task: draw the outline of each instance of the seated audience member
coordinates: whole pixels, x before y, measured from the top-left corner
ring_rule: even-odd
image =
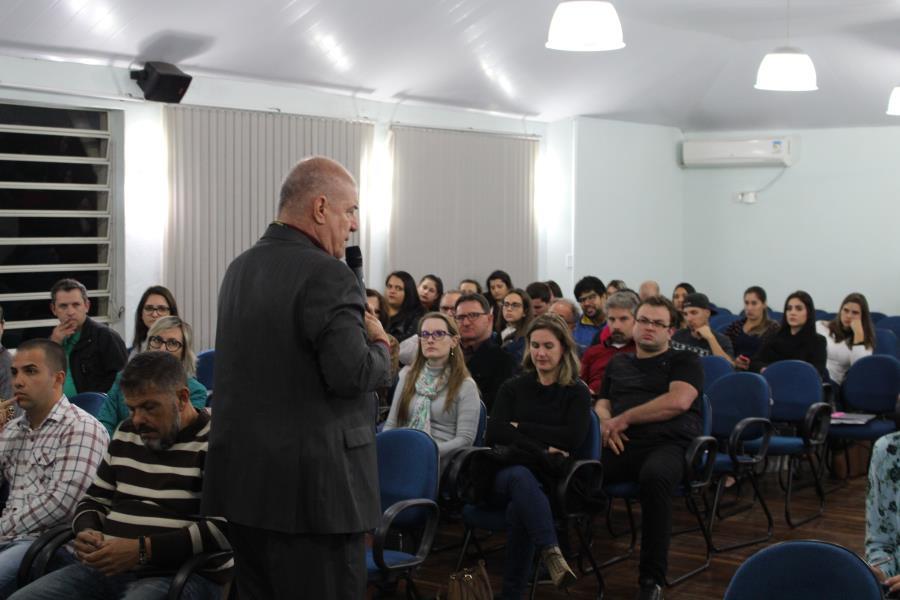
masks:
[[[639,296],[642,301],[648,297],[660,295],[660,289],[659,285],[656,281],[650,280],[642,282],[639,288]]]
[[[144,291],[136,308],[134,334],[129,354],[129,358],[146,349],[146,340],[150,329],[157,319],[168,316],[178,316],[178,308],[173,293],[163,286],[151,286]]]
[[[418,295],[415,282],[411,275],[404,271],[396,271],[387,276],[385,284],[386,288],[385,294],[389,324],[386,332],[401,342],[415,333],[419,320],[424,313]]]
[[[117,374],[124,366],[127,360],[127,352],[124,343],[118,333],[106,326],[96,322],[88,316],[90,304],[85,286],[73,279],[61,279],[52,286],[50,310],[59,321],[49,338],[63,347],[67,357],[67,369],[64,393],[70,397],[82,392],[106,392],[111,386]]]
[[[458,288],[462,294],[482,294],[483,292],[482,288],[480,284],[477,280],[471,279],[464,279],[459,282]]]
[[[532,309],[535,317],[541,316],[548,311],[551,300],[551,292],[549,286],[542,282],[533,282],[524,289],[532,300]]]
[[[457,300],[465,293],[460,290],[451,290],[443,293],[439,302],[439,312],[455,318],[456,304]]]
[[[383,296],[375,290],[366,288],[366,300],[367,306],[382,325],[382,327],[386,330],[388,323],[386,305]],[[393,336],[387,334],[390,349],[391,363],[391,381],[395,379],[400,370],[401,352],[401,346]],[[385,387],[376,390],[380,407],[388,407],[390,400],[390,387]],[[412,352],[417,350],[418,339],[415,337]],[[405,341],[412,340],[414,336]]]
[[[501,315],[503,327],[500,333],[501,337],[501,347],[513,357],[516,365],[521,364],[524,355],[525,345],[525,333],[533,318],[530,298],[524,290],[518,289],[513,289],[503,298]]]
[[[494,317],[494,321],[493,328],[499,333],[501,326],[501,307],[502,301],[505,296],[513,287],[510,276],[504,271],[500,270],[496,270],[489,275],[486,282],[487,297],[490,302]]]
[[[729,363],[733,362],[734,352],[730,339],[721,333],[713,330],[709,325],[710,316],[717,313],[710,305],[707,295],[700,293],[693,293],[685,297],[682,304],[682,312],[685,323],[685,328],[676,331],[671,340],[671,348],[678,350],[685,350],[693,352],[701,356],[715,355],[726,359]]]
[[[132,416],[118,428],[97,471],[96,479],[76,508],[72,528],[76,535],[74,546],[78,562],[44,576],[14,594],[16,600],[71,600],[75,598],[139,600],[166,599],[173,574],[183,562],[198,553],[229,550],[225,520],[200,516],[200,496],[211,416],[205,411],[197,411],[189,401],[187,381],[181,361],[167,352],[144,352],[130,360],[120,381]],[[233,562],[230,558],[189,577],[182,598],[217,599]]]
[[[745,370],[749,367],[751,357],[755,355],[764,342],[778,331],[779,323],[769,318],[766,293],[764,289],[758,286],[751,286],[744,293],[744,317],[731,323],[723,333],[731,341],[735,356],[734,365],[736,369]]]
[[[569,330],[571,336],[574,332],[578,322],[581,318],[581,314],[576,304],[571,300],[564,298],[557,298],[551,302],[546,314],[554,314],[561,317]],[[576,342],[576,351],[579,356],[583,350]]]
[[[682,311],[682,304],[685,297],[689,294],[695,293],[696,289],[689,283],[683,282],[676,285],[672,294],[672,302],[676,309],[677,313],[677,319],[675,325],[676,329],[681,329],[684,325]]]
[[[418,335],[412,335],[399,344],[398,353],[397,352],[400,365],[411,365],[414,361],[419,351],[419,339]],[[451,290],[444,293],[439,300],[439,311],[445,315],[455,318],[455,308],[456,302],[463,293],[458,290]],[[393,355],[393,345],[392,347],[392,357]]]
[[[448,464],[447,457],[450,453],[474,443],[481,407],[477,387],[466,367],[459,345],[459,333],[455,322],[452,318],[437,312],[429,312],[421,319],[418,332],[419,350],[412,365],[401,370],[384,430],[402,427],[417,429],[428,433],[437,444],[441,461],[441,471]]]
[[[192,348],[192,329],[190,325],[177,316],[159,318],[148,331],[147,349],[153,351],[164,351],[172,354],[181,362],[186,374],[191,403],[195,408],[202,409],[207,406],[208,391],[202,383],[195,378],[197,357]],[[119,373],[113,385],[110,389],[97,417],[112,437],[117,426],[129,417],[129,409],[125,402],[120,383],[122,373]]]
[[[628,288],[627,284],[623,280],[619,279],[612,279],[607,285],[606,291],[607,295],[609,295]]]
[[[842,301],[838,315],[831,322],[821,321],[816,323],[816,331],[826,339],[827,347],[827,370],[831,380],[841,385],[851,365],[861,358],[872,354],[875,346],[875,327],[872,322],[867,300],[863,294],[851,293]]]
[[[827,343],[824,337],[816,332],[814,303],[809,294],[803,291],[795,291],[785,301],[783,319],[778,332],[767,339],[755,356],[750,361],[749,369],[755,372],[762,372],[769,364],[783,360],[800,360],[811,363],[825,379],[828,375],[826,367]]]
[[[551,297],[553,300],[565,297],[564,296],[560,287],[558,283],[553,280],[549,280],[544,283],[550,288],[551,292]]]
[[[427,312],[438,310],[438,302],[443,292],[443,282],[439,276],[432,274],[428,274],[421,278],[417,290],[422,309]]]
[[[590,390],[579,380],[575,345],[567,329],[556,315],[545,315],[535,319],[527,330],[528,350],[524,364],[524,373],[506,382],[499,391],[487,428],[487,443],[491,445],[512,445],[540,456],[559,455],[566,456],[580,446],[588,433],[590,410]],[[503,578],[502,599],[520,599],[526,586],[534,551],[540,551],[553,581],[559,587],[565,587],[576,579],[560,551],[549,500],[541,487],[541,482],[553,481],[556,474],[533,471],[525,466],[515,465],[502,468],[495,476],[490,504],[500,507],[507,506],[508,533]]]
[[[366,302],[373,315],[381,322],[383,328],[387,328],[389,320],[387,313],[386,304],[383,296],[375,290],[368,288],[366,290]]]
[[[11,367],[15,398],[0,402],[0,472],[10,487],[10,494],[0,518],[0,598],[6,598],[15,591],[17,574],[21,560],[34,540],[46,530],[65,523],[73,516],[76,503],[87,490],[106,451],[109,439],[106,432],[94,418],[68,401],[62,390],[65,379],[65,353],[59,345],[47,339],[31,339],[20,344]],[[7,409],[15,401],[24,411],[24,415],[7,422]],[[54,568],[72,561],[69,551],[60,550],[54,558]]]
[[[2,345],[2,337],[5,327],[5,323],[2,306],[0,306],[0,400],[9,400],[12,396],[12,382],[10,374],[10,369],[12,361],[11,353]],[[10,405],[14,412],[19,407]]]
[[[675,314],[675,306],[662,296],[655,296],[641,302],[637,309],[633,333],[636,345],[636,354],[621,354],[613,358],[607,367],[595,409],[601,420],[604,450],[603,454],[604,484],[636,480],[640,485],[640,501],[642,518],[639,572],[640,599],[661,598],[667,570],[667,562],[672,522],[672,493],[683,478],[684,452],[694,437],[702,433],[699,397],[703,389],[703,369],[698,355],[669,348]]]
[[[900,512],[896,509],[900,502],[900,479],[896,475],[900,470],[900,432],[893,432],[882,437],[874,443],[868,474],[868,486],[866,504],[865,560],[871,565],[874,572],[885,588],[893,594],[900,591],[900,524]]]
[[[603,308],[607,298],[606,287],[599,278],[592,276],[586,276],[577,282],[574,288],[574,295],[582,309],[582,316],[576,325],[573,336],[577,344],[582,348],[586,348],[592,344],[594,339],[606,324],[606,316]]]
[[[594,396],[599,392],[607,366],[614,356],[621,353],[635,353],[635,344],[633,339],[634,313],[639,303],[638,297],[630,291],[622,291],[609,296],[606,302],[607,328],[611,332],[605,340],[589,347],[581,358],[581,378],[589,387]]]
[[[456,320],[459,326],[460,337],[467,368],[478,386],[482,400],[490,412],[496,394],[501,384],[514,374],[517,366],[511,355],[503,350],[493,335],[493,318],[491,306],[486,298],[479,294],[462,295],[456,302]]]

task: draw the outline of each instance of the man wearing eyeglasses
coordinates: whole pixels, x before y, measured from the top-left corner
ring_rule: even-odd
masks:
[[[85,286],[74,279],[63,279],[56,282],[51,289],[50,310],[59,321],[49,338],[63,347],[67,357],[67,367],[64,392],[70,398],[81,392],[97,392],[106,393],[110,388],[118,372],[122,370],[127,360],[127,350],[119,334],[105,325],[96,322],[88,316],[91,304]]]
[[[685,450],[694,437],[701,434],[700,397],[703,387],[703,371],[699,357],[694,353],[671,349],[669,345],[677,312],[669,300],[661,296],[653,296],[642,301],[637,307],[633,334],[636,345],[635,354],[619,354],[612,359],[607,367],[595,409],[601,420],[602,441],[607,450],[603,452],[604,483],[639,482],[642,520],[638,599],[660,599],[665,581],[671,528],[672,494],[683,477],[683,458]]]
[[[489,414],[495,396],[501,384],[513,375],[516,369],[516,365],[511,355],[502,349],[493,335],[493,317],[490,305],[482,294],[467,294],[460,297],[456,304],[456,319],[459,325],[461,343],[467,366],[480,391],[482,399]]]
[[[606,287],[599,278],[592,276],[586,276],[577,282],[574,289],[575,298],[581,306],[582,312],[582,317],[576,325],[572,336],[581,348],[586,348],[590,346],[606,324],[606,316],[604,310],[604,306],[607,298]]]

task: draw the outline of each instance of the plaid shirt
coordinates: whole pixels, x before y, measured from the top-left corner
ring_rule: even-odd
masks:
[[[36,537],[45,530],[68,521],[73,516],[75,507],[95,477],[97,469],[106,451],[109,440],[107,432],[99,422],[90,415],[74,405],[63,395],[46,418],[36,429],[32,429],[24,415],[9,422],[0,432],[0,474],[10,486],[10,494],[0,519],[0,540]]]

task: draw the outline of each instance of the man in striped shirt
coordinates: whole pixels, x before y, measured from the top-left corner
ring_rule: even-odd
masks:
[[[174,571],[193,554],[230,549],[224,520],[200,516],[200,499],[210,423],[209,412],[196,410],[190,402],[186,376],[180,361],[167,352],[145,352],[130,360],[119,382],[132,416],[118,427],[97,473],[96,480],[77,507],[73,525],[76,555],[80,562],[55,571],[17,592],[12,598],[30,598],[43,600],[83,598],[120,600],[166,598]],[[181,597],[187,599],[219,598],[222,584],[228,577],[233,563],[229,556],[207,566],[200,574],[191,576]]]

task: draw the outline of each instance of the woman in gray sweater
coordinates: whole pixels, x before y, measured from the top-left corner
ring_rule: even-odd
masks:
[[[472,445],[475,439],[481,404],[477,387],[466,366],[459,344],[459,333],[455,321],[440,312],[430,312],[423,316],[418,325],[419,347],[413,364],[401,370],[388,417],[383,430],[405,427],[426,431],[438,445],[442,469],[447,464],[446,457],[455,450]]]

